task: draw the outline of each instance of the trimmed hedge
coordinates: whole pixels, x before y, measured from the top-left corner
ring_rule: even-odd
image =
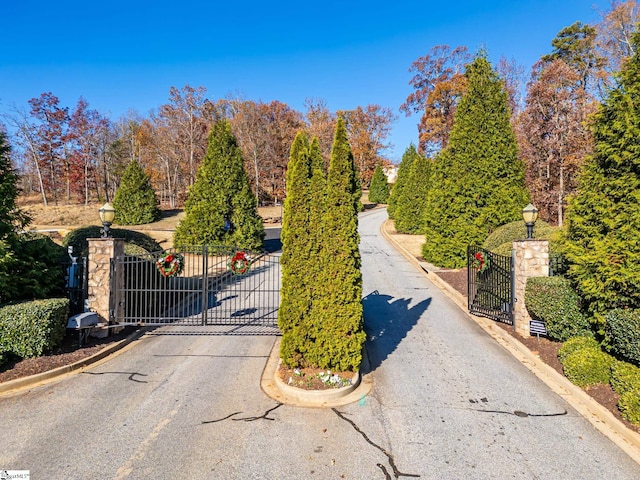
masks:
[[[640,426],[640,390],[626,392],[621,395],[618,403],[618,407],[623,417],[632,423]]]
[[[610,383],[615,392],[619,394],[618,408],[623,418],[637,425],[640,425],[640,367],[621,361],[617,361],[612,365]]]
[[[482,246],[486,249],[498,254],[507,256],[511,255],[512,245],[513,241],[518,240],[526,239],[526,227],[521,219],[503,225],[497,228],[487,237]],[[534,238],[549,240],[551,252],[559,252],[561,249],[560,244],[563,227],[557,227],[551,226],[543,221],[539,220],[536,224],[534,230]]]
[[[590,324],[587,318],[580,311],[580,299],[571,286],[569,281],[563,277],[555,276],[553,277],[533,277],[528,279],[525,288],[525,305],[531,317],[544,321],[548,336],[551,340],[565,341],[575,336],[590,332]]]
[[[73,246],[75,255],[87,256],[88,252],[88,238],[101,238],[101,226],[88,226],[79,228],[68,233],[61,242],[64,247]],[[142,248],[145,252],[152,253],[163,251],[161,245],[149,236],[143,233],[127,229],[111,228],[111,237],[124,239],[127,244],[132,244]]]
[[[564,374],[571,382],[578,386],[583,387],[596,384],[609,384],[611,376],[611,368],[615,360],[612,356],[604,352],[600,348],[590,347],[586,347],[575,351],[564,358],[563,364]]]
[[[615,309],[605,313],[605,343],[609,347],[611,352],[616,356],[636,365],[640,366],[640,310],[636,309]]]
[[[45,352],[50,351],[60,344],[64,338],[66,330],[66,326],[69,315],[69,300],[61,298],[54,299],[40,300],[9,305],[0,308],[0,354],[11,354],[21,358],[40,356]]]
[[[620,395],[630,391],[640,391],[640,367],[638,367],[629,363],[621,361],[616,361],[611,368],[611,376],[610,383],[614,391]]]
[[[564,363],[565,358],[569,355],[579,350],[586,348],[600,348],[600,345],[597,340],[591,336],[584,335],[571,338],[562,344],[558,352],[558,358],[561,363]]]

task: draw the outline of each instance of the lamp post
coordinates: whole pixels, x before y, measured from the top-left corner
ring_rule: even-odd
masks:
[[[115,210],[111,204],[107,201],[99,210],[99,214],[103,227],[101,230],[102,238],[107,238],[110,236],[109,232],[115,216]]]
[[[530,203],[522,210],[523,219],[527,230],[527,239],[533,239],[533,228],[536,221],[538,217],[538,211],[535,206]]]

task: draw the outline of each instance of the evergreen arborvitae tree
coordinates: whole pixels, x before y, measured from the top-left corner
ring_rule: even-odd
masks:
[[[157,199],[149,177],[144,171],[138,161],[133,159],[124,171],[119,188],[116,192],[113,202],[113,206],[115,210],[115,214],[114,223],[121,225],[138,225],[151,223],[157,220],[160,216]]]
[[[255,196],[251,190],[244,167],[242,154],[227,120],[223,120],[213,126],[209,135],[207,153],[197,173],[196,182],[190,187],[185,205],[185,217],[178,225],[174,234],[174,244],[179,246],[196,245],[234,245],[239,248],[251,250],[262,250],[264,245],[264,228],[262,220],[257,211]]]
[[[510,114],[507,96],[501,80],[492,68],[485,55],[481,54],[467,67],[468,90],[457,107],[448,146],[436,160],[425,212],[425,242],[422,251],[426,260],[442,267],[457,268],[466,265],[466,249],[468,244],[481,244],[496,227],[520,218],[522,209],[528,202],[528,194],[525,188],[523,163],[518,160],[516,140],[510,124]]]
[[[386,204],[389,199],[389,187],[386,176],[381,165],[379,163],[374,171],[374,173],[371,182],[368,196],[369,202],[380,204]]]
[[[619,86],[610,91],[594,118],[592,130],[594,138],[594,154],[585,161],[580,174],[577,192],[569,204],[567,241],[565,254],[570,266],[568,274],[574,281],[581,297],[587,302],[588,308],[600,321],[605,310],[616,308],[640,308],[640,165],[640,53],[640,34],[634,34],[633,41],[635,53],[627,62],[619,75]]]
[[[323,242],[322,225],[326,180],[323,168],[324,162],[318,139],[314,138],[310,146],[305,134],[299,133],[293,143],[287,171],[287,195],[284,206],[282,235],[283,251],[281,258],[282,272],[281,301],[279,310],[278,323],[283,333],[280,352],[283,363],[291,367],[309,366],[310,362],[305,358],[305,354],[315,339],[309,336],[314,322],[311,311],[317,289],[316,283],[321,271],[320,257],[319,253]]]
[[[404,190],[404,186],[409,176],[410,167],[413,162],[419,155],[415,147],[412,143],[404,152],[401,162],[398,167],[396,182],[391,189],[387,210],[388,215],[390,219],[395,219],[396,206],[398,202],[398,199],[402,197]]]
[[[354,160],[343,119],[338,118],[328,173],[322,228],[323,241],[318,255],[319,269],[315,284],[311,313],[312,323],[307,334],[314,343],[309,343],[305,358],[309,365],[338,370],[358,370],[362,360],[362,349],[366,336],[363,325],[361,261],[359,250],[358,215],[360,200],[355,198],[359,188]]]
[[[15,300],[39,298],[45,298],[49,293],[61,295],[64,279],[64,271],[60,264],[65,255],[64,249],[49,239],[35,234],[19,234],[31,220],[17,205],[16,201],[19,194],[18,182],[19,176],[13,168],[10,157],[11,150],[6,138],[4,131],[0,128],[0,304]]]
[[[18,175],[13,168],[10,157],[11,148],[7,141],[5,133],[0,128],[0,242],[4,241],[10,236],[22,230],[30,221],[29,217],[17,207],[16,200],[19,194],[18,183]]]
[[[310,221],[311,199],[310,193],[311,171],[308,137],[302,131],[295,138],[291,148],[289,161],[287,166],[286,181],[287,196],[284,201],[281,236],[282,245],[281,268],[282,279],[280,307],[278,313],[278,325],[282,333],[280,355],[286,365],[293,367],[301,366],[306,345],[306,324],[311,306],[311,290],[310,286],[315,278],[307,271],[308,263],[312,258],[310,254]]]
[[[431,177],[434,164],[433,160],[428,158],[423,155],[416,153],[416,158],[411,164],[407,178],[401,195],[397,200],[395,218],[395,227],[398,232],[412,234],[424,234],[424,214],[431,183]]]

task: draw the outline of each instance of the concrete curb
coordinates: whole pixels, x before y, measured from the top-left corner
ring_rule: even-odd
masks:
[[[395,242],[389,230],[392,220],[386,220],[381,227],[381,233],[396,249],[426,277],[449,297],[464,313],[549,387],[553,391],[565,400],[597,429],[606,436],[633,459],[636,463],[640,464],[640,434],[629,429],[607,409],[601,405],[583,390],[570,382],[567,378],[560,374],[537,357],[523,344],[488,319],[469,314],[466,298],[445,282],[436,274],[428,271],[412,254],[401,245]]]
[[[128,336],[124,339],[105,348],[93,355],[78,361],[72,364],[63,366],[41,373],[0,383],[0,395],[12,394],[24,389],[30,388],[48,383],[63,376],[84,371],[102,361],[106,361],[108,356],[110,359],[116,352],[122,353],[126,347],[146,333],[148,329],[141,328]]]
[[[359,374],[359,382],[355,385],[336,389],[330,389],[319,391],[309,391],[287,385],[276,375],[280,360],[280,347],[281,337],[276,337],[261,379],[261,388],[266,395],[279,402],[290,406],[320,408],[325,408],[341,406],[360,401],[369,394],[373,386],[373,379],[371,374]],[[363,359],[363,370],[369,372],[366,353]]]

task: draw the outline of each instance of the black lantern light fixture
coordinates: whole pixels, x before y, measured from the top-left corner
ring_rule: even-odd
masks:
[[[536,207],[530,203],[522,210],[523,219],[527,230],[527,239],[533,239],[533,228],[536,221],[538,217],[538,211]]]
[[[107,238],[110,236],[109,232],[115,216],[115,210],[111,204],[107,201],[99,210],[99,214],[103,227],[101,230],[102,238]]]

